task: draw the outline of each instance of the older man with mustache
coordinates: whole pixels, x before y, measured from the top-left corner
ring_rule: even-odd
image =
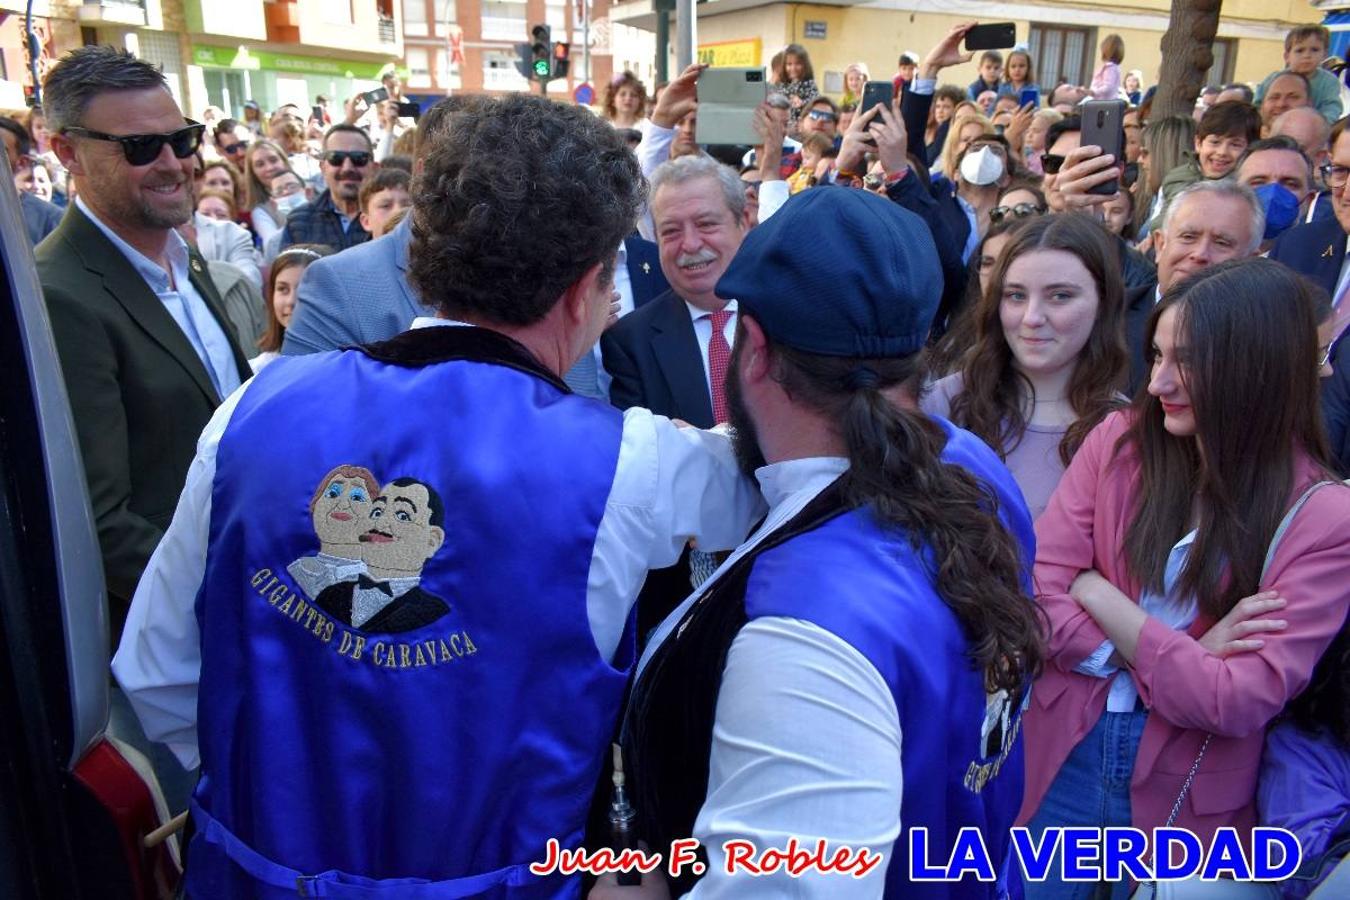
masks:
[[[650,206],[661,269],[671,287],[606,331],[600,341],[604,368],[611,377],[610,401],[621,410],[639,406],[704,429],[728,421],[724,384],[738,317],[736,299],[719,297],[715,289],[750,227],[743,182],[730,168],[706,156],[685,156],[665,162],[651,174]],[[690,562],[688,553],[675,567],[652,572],[639,600],[639,635],[648,633],[690,590]],[[695,555],[693,569],[706,575],[708,559]]]

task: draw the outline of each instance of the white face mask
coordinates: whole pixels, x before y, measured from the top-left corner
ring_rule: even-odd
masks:
[[[967,183],[978,186],[986,186],[994,184],[1003,176],[1005,171],[1003,158],[986,145],[967,153],[960,164],[960,175]]]
[[[301,191],[285,197],[277,198],[274,202],[279,211],[288,215],[296,209],[306,204],[305,192]]]

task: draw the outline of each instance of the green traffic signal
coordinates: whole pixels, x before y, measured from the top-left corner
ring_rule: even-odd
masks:
[[[533,67],[536,77],[542,80],[548,79],[551,73],[551,62],[547,59],[537,59],[533,61]]]

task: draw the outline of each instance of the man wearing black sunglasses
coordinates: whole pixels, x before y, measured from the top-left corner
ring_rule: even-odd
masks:
[[[369,241],[370,235],[360,224],[359,194],[362,184],[379,168],[373,157],[373,147],[369,136],[357,126],[338,124],[331,127],[325,135],[321,168],[327,186],[325,191],[312,202],[293,211],[280,237],[281,249],[296,243],[326,244],[338,251]]]
[[[222,157],[232,163],[240,172],[244,171],[245,158],[252,135],[248,128],[232,118],[226,118],[217,123],[213,133],[215,147]]]
[[[48,74],[42,95],[53,147],[78,193],[56,230],[36,249],[37,266],[67,387],[100,541],[115,645],[136,585],[175,508],[199,435],[220,403],[251,373],[204,263],[174,230],[192,216],[193,155],[201,143],[203,126],[185,120],[158,68],[124,51],[108,46],[87,46],[68,53]],[[172,805],[180,810],[192,783],[170,755],[127,730],[134,721],[123,700],[114,695],[113,731],[148,751]]]

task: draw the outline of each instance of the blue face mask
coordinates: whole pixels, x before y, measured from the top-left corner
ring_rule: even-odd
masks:
[[[1263,240],[1271,240],[1277,237],[1298,221],[1299,216],[1300,200],[1296,195],[1280,184],[1271,182],[1254,189],[1254,193],[1265,211],[1266,222]]]

